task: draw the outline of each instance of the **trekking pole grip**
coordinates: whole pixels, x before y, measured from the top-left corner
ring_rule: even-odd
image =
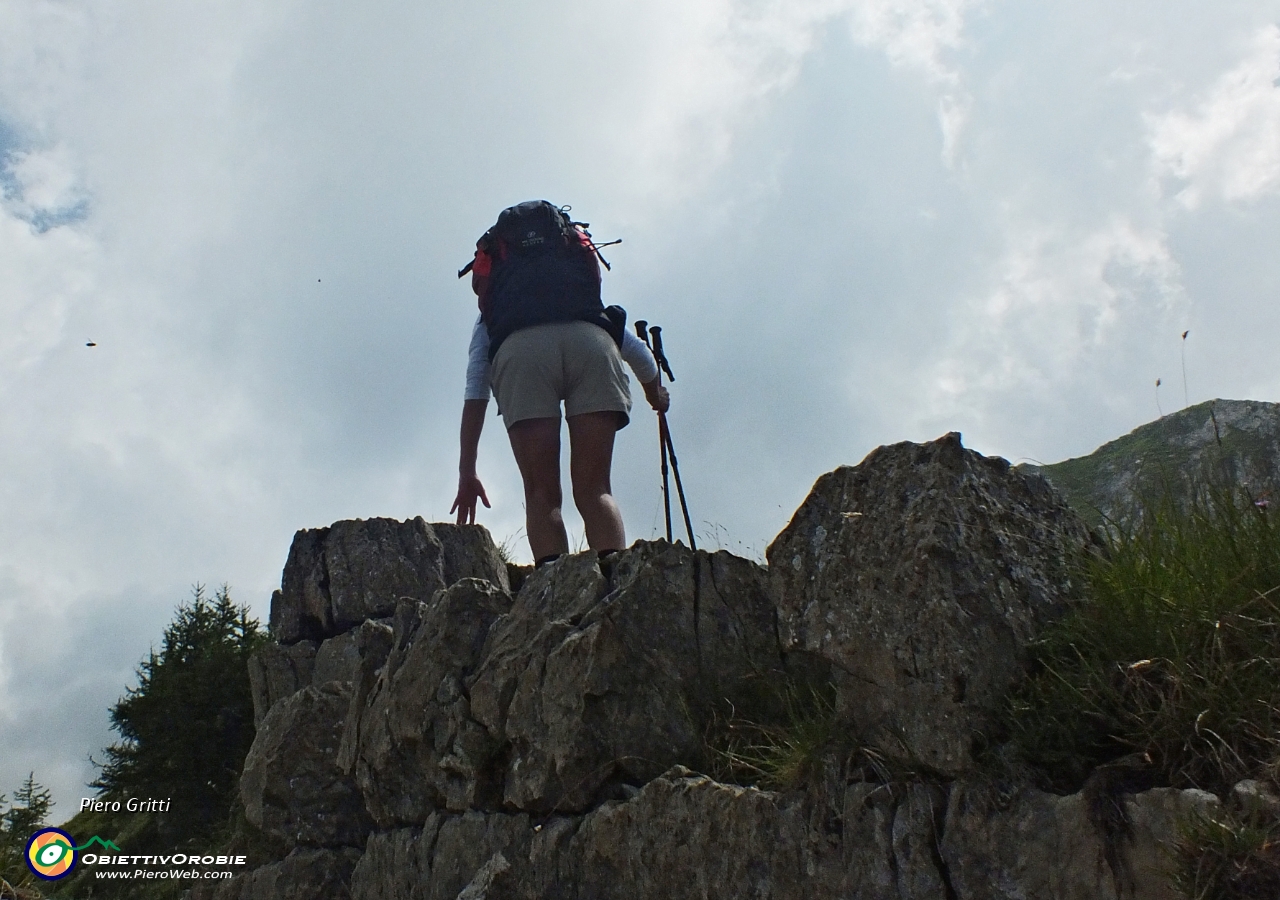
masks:
[[[674,382],[675,378],[671,370],[663,349],[661,334],[662,330],[660,326],[653,326],[649,329],[653,344],[652,349],[656,360],[661,370],[665,372],[670,381]]]

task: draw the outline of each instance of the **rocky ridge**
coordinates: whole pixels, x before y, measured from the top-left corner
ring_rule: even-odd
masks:
[[[1179,818],[1220,805],[1213,794],[1162,789],[1114,798],[1125,828],[1103,828],[1088,799],[993,784],[975,760],[991,711],[1022,673],[1026,647],[1044,627],[1080,600],[1065,561],[1094,547],[1095,537],[1043,479],[965,449],[955,433],[931,443],[882,446],[859,465],[825,474],[767,552],[768,568],[722,553],[691,552],[678,543],[642,542],[602,562],[588,552],[535,571],[512,596],[505,568],[484,528],[384,520],[355,521],[297,534],[271,610],[273,643],[251,665],[258,734],[244,766],[240,796],[251,823],[292,849],[286,857],[223,884],[194,889],[191,900],[290,900],[323,896],[415,900],[666,898],[880,898],[900,900],[1003,898],[1173,898],[1165,873]],[[717,732],[729,715],[786,725],[786,688],[821,691],[830,685],[843,750],[818,757],[803,787],[779,792],[718,782]],[[850,763],[852,746],[896,764],[897,779],[874,778]]]
[[[1043,474],[1087,522],[1098,525],[1103,518],[1124,520],[1141,494],[1172,488],[1176,495],[1206,476],[1223,484],[1238,485],[1256,497],[1268,497],[1280,491],[1280,403],[1215,399],[1192,406],[1143,425],[1087,455],[1044,466],[1022,465],[1024,472]]]

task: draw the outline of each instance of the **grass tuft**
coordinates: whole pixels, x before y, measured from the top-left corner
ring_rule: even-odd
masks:
[[[781,714],[744,716],[728,702],[712,717],[705,737],[712,777],[719,781],[755,786],[772,790],[792,790],[807,784],[815,776],[825,751],[831,749],[838,735],[834,690],[829,684],[819,688],[791,684],[777,690],[777,695],[768,705]]]

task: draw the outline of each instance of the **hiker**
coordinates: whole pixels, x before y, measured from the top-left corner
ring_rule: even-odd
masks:
[[[491,391],[495,395],[524,484],[527,534],[535,564],[541,566],[568,552],[568,540],[561,513],[560,446],[560,405],[563,400],[570,441],[570,471],[574,502],[584,522],[588,544],[602,556],[626,546],[623,520],[611,491],[610,477],[615,434],[630,421],[631,397],[622,361],[631,366],[652,408],[665,413],[671,401],[649,347],[625,329],[625,312],[618,307],[604,308],[600,299],[600,255],[583,223],[571,223],[563,210],[543,201],[529,201],[504,210],[496,223],[477,243],[475,258],[458,275],[470,273],[481,311],[471,336],[460,435],[459,487],[453,506],[459,524],[474,524],[478,500],[491,506],[476,472],[476,456]]]

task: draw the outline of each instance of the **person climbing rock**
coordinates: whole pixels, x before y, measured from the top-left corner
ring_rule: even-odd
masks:
[[[618,306],[604,307],[601,298],[600,252],[583,223],[569,221],[567,210],[543,201],[527,201],[502,211],[496,224],[478,240],[474,258],[458,275],[470,272],[480,311],[471,336],[460,435],[459,487],[451,511],[459,524],[475,523],[478,502],[491,506],[476,470],[476,457],[491,391],[496,400],[524,483],[527,534],[535,564],[542,565],[569,551],[563,520],[559,454],[561,403],[568,426],[573,501],[583,519],[588,545],[602,556],[626,546],[623,520],[610,486],[615,434],[628,424],[632,403],[623,361],[632,368],[652,408],[665,413],[671,401],[649,347],[626,329],[625,312]]]

